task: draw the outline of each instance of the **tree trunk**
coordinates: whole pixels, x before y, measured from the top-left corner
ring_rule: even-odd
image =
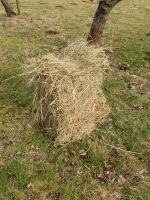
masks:
[[[19,16],[21,12],[20,11],[19,0],[16,0],[16,4],[18,13]]]
[[[12,17],[13,16],[17,14],[15,13],[10,5],[7,0],[1,0],[1,2],[6,12],[8,17]]]
[[[95,45],[99,44],[102,34],[104,30],[107,19],[110,12],[113,8],[118,2],[122,1],[123,0],[99,0],[99,5],[96,11],[91,28],[87,40],[90,44],[94,44]]]

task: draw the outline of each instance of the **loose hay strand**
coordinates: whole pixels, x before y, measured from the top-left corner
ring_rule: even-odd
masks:
[[[34,88],[34,94],[33,107],[35,111],[35,120],[41,123],[45,130],[51,135],[55,137],[55,145],[62,145],[89,137],[98,124],[102,124],[106,119],[109,112],[109,108],[106,103],[106,101],[101,88],[102,87],[103,73],[105,69],[109,64],[106,56],[102,48],[96,48],[88,45],[83,41],[79,41],[69,46],[62,51],[60,56],[56,56],[52,54],[49,54],[41,58],[35,59],[28,70],[31,71],[30,76],[30,81]]]

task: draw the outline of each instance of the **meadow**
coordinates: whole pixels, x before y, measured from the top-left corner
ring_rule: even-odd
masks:
[[[124,0],[115,7],[109,18],[102,38],[101,45],[111,49],[107,52],[110,62],[110,69],[105,76],[103,88],[107,101],[111,108],[111,111],[108,122],[95,131],[95,135],[88,139],[61,147],[54,147],[53,141],[34,120],[32,109],[33,89],[27,84],[24,76],[17,76],[23,72],[24,65],[30,58],[42,56],[50,52],[57,53],[70,43],[82,38],[86,39],[88,34],[94,13],[97,6],[96,1],[92,2],[79,0],[40,0],[23,0],[20,2],[21,8],[21,15],[10,18],[7,17],[2,7],[0,7],[0,200],[118,200],[148,200],[150,196],[150,184],[149,180],[150,166],[150,151],[149,147],[150,137],[149,130],[150,120],[150,105],[149,101],[150,93],[149,89],[150,47],[150,0]],[[12,5],[15,9],[15,1],[11,0]]]

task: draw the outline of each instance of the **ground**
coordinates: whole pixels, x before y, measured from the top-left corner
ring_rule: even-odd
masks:
[[[150,172],[149,147],[148,145],[150,140],[149,131],[149,98],[148,71],[150,64],[150,31],[149,27],[150,21],[150,0],[125,0],[118,4],[111,14],[106,27],[101,44],[103,46],[111,47],[111,50],[107,52],[111,63],[110,69],[106,75],[103,87],[108,103],[111,107],[111,111],[109,119],[107,123],[96,131],[95,136],[89,139],[63,147],[55,148],[51,139],[38,125],[34,123],[32,111],[32,96],[33,92],[31,87],[27,85],[24,76],[20,76],[10,79],[8,78],[21,74],[23,71],[24,65],[29,58],[45,55],[49,52],[55,52],[57,53],[71,42],[81,38],[86,38],[92,21],[92,17],[97,6],[96,1],[92,2],[87,0],[55,0],[51,1],[45,0],[21,0],[21,7],[22,15],[8,19],[0,6],[0,200],[93,200],[98,200],[102,199],[107,200],[148,200],[150,195],[150,189],[148,172]],[[14,1],[10,0],[14,8],[15,6]]]

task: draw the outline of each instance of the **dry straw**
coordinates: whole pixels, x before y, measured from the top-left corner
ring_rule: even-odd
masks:
[[[30,79],[34,89],[34,99],[33,103],[35,114],[35,120],[40,123],[49,134],[55,138],[55,145],[62,145],[85,138],[90,136],[97,125],[101,124],[105,121],[109,111],[106,101],[101,88],[102,86],[103,72],[108,65],[108,61],[104,51],[100,48],[90,47],[82,40],[71,45],[64,49],[60,56],[56,56],[52,54],[49,54],[41,58],[35,59],[30,66],[29,70],[31,70]]]

